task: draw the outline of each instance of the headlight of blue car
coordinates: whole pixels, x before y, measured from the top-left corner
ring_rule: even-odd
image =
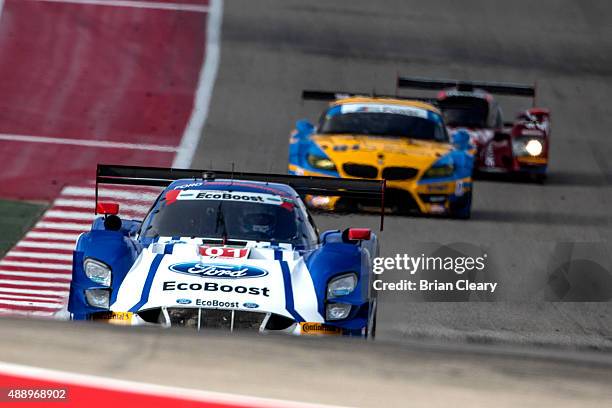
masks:
[[[307,154],[307,163],[314,168],[329,171],[337,171],[336,167],[332,160],[327,157],[311,154]]]
[[[329,303],[326,308],[326,315],[325,317],[327,321],[340,320],[347,318],[350,314],[352,308],[352,304],[338,303]]]
[[[91,306],[106,309],[108,309],[110,304],[110,289],[86,289],[85,292],[87,303]]]
[[[327,287],[327,298],[335,298],[340,296],[344,296],[350,294],[355,289],[357,282],[357,277],[354,273],[352,273],[341,275],[330,280]]]
[[[90,258],[86,258],[84,262],[84,268],[86,276],[94,282],[101,285],[109,287],[111,284],[111,271],[110,267],[103,263],[99,261]]]

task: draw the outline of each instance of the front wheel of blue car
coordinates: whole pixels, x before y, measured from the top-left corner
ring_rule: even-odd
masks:
[[[450,202],[450,217],[458,219],[468,219],[471,217],[472,195],[472,191],[469,191],[461,197],[454,201]]]

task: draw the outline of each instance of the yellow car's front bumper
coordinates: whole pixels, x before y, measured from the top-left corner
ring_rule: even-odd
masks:
[[[399,181],[386,181],[385,208],[398,212],[416,212],[431,215],[441,215],[449,213],[452,200],[470,193],[472,188],[472,179],[468,177],[458,180],[424,183],[417,177],[411,180]],[[313,208],[325,211],[354,210],[376,211],[380,209],[380,203],[354,202],[338,197],[316,196],[308,196],[305,203]],[[309,171],[290,164],[289,169],[293,174],[309,176],[321,176],[321,173]]]

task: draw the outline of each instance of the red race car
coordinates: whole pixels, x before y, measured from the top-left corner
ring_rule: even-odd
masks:
[[[550,138],[550,113],[548,109],[535,107],[536,87],[529,85],[491,82],[447,80],[421,78],[397,77],[397,87],[440,91],[433,101],[442,111],[450,133],[465,129],[470,135],[470,141],[477,150],[475,157],[475,173],[491,173],[522,174],[538,181],[543,181],[546,176]],[[492,94],[528,97],[532,98],[532,107],[518,114],[513,122],[504,122],[501,109]]]

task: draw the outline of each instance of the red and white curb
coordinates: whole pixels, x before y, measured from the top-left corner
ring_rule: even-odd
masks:
[[[88,231],[94,218],[95,194],[94,186],[70,186],[64,188],[59,196],[30,231],[0,261],[0,313],[5,313],[40,316],[52,316],[65,309],[71,277],[72,255],[77,239],[81,233]],[[142,219],[159,193],[159,189],[138,187],[124,187],[105,186],[100,192],[99,201],[111,201],[120,203],[120,216],[129,219]]]
[[[199,407],[231,408],[334,408],[330,405],[309,404],[297,402],[237,395],[199,390],[165,386],[87,375],[0,362],[0,402],[18,401],[8,397],[9,390],[65,390],[65,398],[46,402],[55,406],[60,402],[62,407],[85,407],[92,408],[113,406],[115,408],[130,407],[148,407],[161,406],[201,408]],[[44,400],[39,400],[37,406],[43,406]],[[35,402],[32,398],[21,402]]]

